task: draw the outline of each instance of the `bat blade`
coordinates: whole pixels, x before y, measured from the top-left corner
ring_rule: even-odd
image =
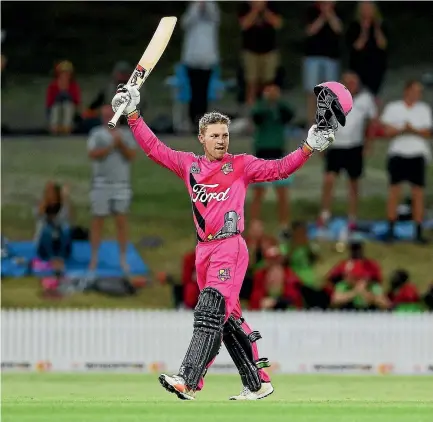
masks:
[[[140,89],[143,84],[164,52],[172,35],[177,21],[177,17],[164,17],[161,20],[154,34],[143,55],[137,65],[128,82],[128,84]],[[118,120],[126,107],[126,104],[122,104],[108,124],[108,125],[112,130],[116,125]]]

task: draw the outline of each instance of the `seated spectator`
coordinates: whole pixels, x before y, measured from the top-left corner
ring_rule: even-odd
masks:
[[[389,300],[384,293],[382,287],[379,283],[368,281],[368,276],[361,261],[352,261],[347,267],[345,272],[344,279],[336,284],[335,289],[331,298],[331,304],[333,308],[348,310],[382,310],[390,308],[391,304]]]
[[[46,105],[49,121],[49,129],[52,134],[70,134],[73,129],[75,116],[81,103],[81,97],[80,88],[74,77],[74,72],[72,63],[68,61],[63,61],[56,66],[55,71],[55,77],[48,87],[46,95]]]
[[[269,249],[266,254],[267,265],[255,273],[254,278],[253,288],[250,301],[250,310],[285,310],[291,308],[301,309],[303,305],[299,289],[300,280],[293,271],[283,265],[283,258],[277,246]]]
[[[307,309],[314,308],[326,309],[329,305],[329,294],[319,285],[317,277],[314,270],[314,264],[319,260],[318,247],[309,241],[307,231],[307,227],[305,223],[299,221],[292,224],[292,236],[290,240],[280,246],[280,249],[285,259],[285,265],[291,268],[299,279],[301,283],[300,290],[304,301],[304,305]]]
[[[183,301],[185,307],[189,309],[194,309],[198,301],[199,292],[199,288],[197,282],[196,274],[195,261],[196,253],[195,255],[195,249],[192,251],[187,253],[183,258],[182,275],[182,279]]]
[[[423,310],[423,307],[419,293],[415,284],[411,283],[408,272],[404,270],[395,270],[390,279],[390,289],[388,293],[388,297],[391,302],[391,306],[394,311],[401,312],[419,312]]]
[[[35,238],[37,253],[40,259],[50,262],[56,272],[62,272],[64,268],[64,261],[69,257],[71,250],[71,244],[70,223],[72,212],[72,205],[70,199],[69,189],[66,185],[62,186],[53,182],[48,182],[45,187],[44,194],[39,204],[37,213],[38,219],[36,234]]]
[[[263,268],[265,264],[265,259],[264,259],[266,250],[273,246],[278,246],[277,240],[272,237],[265,234],[263,224],[260,220],[253,220],[250,226],[248,234],[246,237],[246,241],[249,252],[249,263],[246,275],[240,293],[240,299],[249,300],[252,291],[254,274],[259,269]]]
[[[347,269],[355,262],[362,266],[366,280],[370,282],[376,282],[380,284],[382,283],[382,274],[380,266],[375,260],[366,257],[364,253],[364,247],[362,241],[354,240],[349,243],[349,255],[348,259],[339,262],[329,271],[326,277],[326,281],[331,289],[339,282],[343,280]]]

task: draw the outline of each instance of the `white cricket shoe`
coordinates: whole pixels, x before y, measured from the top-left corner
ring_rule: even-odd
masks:
[[[262,383],[260,390],[256,392],[252,392],[248,387],[244,387],[240,394],[239,395],[230,397],[230,400],[259,400],[264,398],[272,394],[274,390],[272,385],[269,381],[268,383]]]
[[[178,398],[182,400],[195,400],[195,392],[187,387],[183,378],[177,375],[170,376],[162,373],[159,377],[159,381],[164,388],[168,391],[177,395]]]

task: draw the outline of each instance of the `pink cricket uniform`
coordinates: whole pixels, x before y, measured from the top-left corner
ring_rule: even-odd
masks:
[[[247,154],[233,155],[227,153],[222,160],[209,161],[205,156],[198,156],[189,152],[176,151],[168,147],[157,138],[141,118],[127,121],[139,145],[152,160],[173,172],[184,181],[192,202],[193,216],[199,241],[196,248],[196,260],[197,280],[200,290],[206,287],[214,287],[226,298],[226,319],[232,314],[237,320],[242,314],[239,299],[239,294],[248,265],[249,256],[246,244],[241,235],[244,229],[244,205],[248,184],[256,182],[267,182],[285,179],[301,167],[310,158],[300,148],[279,160],[263,160]],[[260,376],[263,381],[268,382],[270,378],[261,369]],[[259,358],[256,344],[253,342],[254,358]],[[250,327],[244,322],[243,327],[247,334],[251,332]],[[202,388],[204,380],[200,380],[198,389]]]

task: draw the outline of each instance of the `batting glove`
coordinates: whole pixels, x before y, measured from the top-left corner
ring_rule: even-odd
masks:
[[[313,151],[323,151],[327,148],[333,143],[335,139],[335,135],[334,131],[330,129],[326,130],[321,130],[317,129],[317,125],[314,125],[309,129],[307,138],[305,142],[308,147]]]
[[[122,84],[118,85],[116,93],[112,100],[112,108],[115,113],[123,103],[127,103],[127,105],[123,112],[124,115],[128,115],[137,111],[137,107],[140,102],[140,91],[134,86]]]

